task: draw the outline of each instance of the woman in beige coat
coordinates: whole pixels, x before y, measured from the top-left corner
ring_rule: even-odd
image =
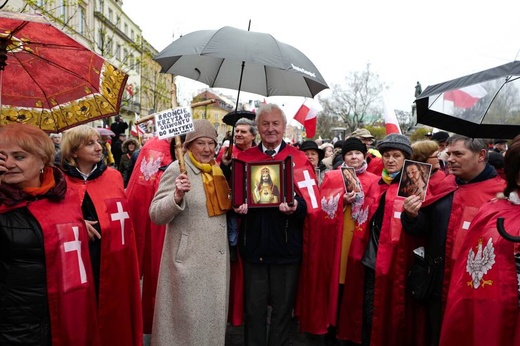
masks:
[[[194,120],[195,131],[187,134],[184,145],[186,149],[185,160],[187,174],[180,174],[178,161],[171,164],[162,175],[159,187],[150,206],[150,217],[156,224],[167,224],[167,228],[159,274],[152,334],[152,346],[166,346],[179,345],[186,346],[225,345],[229,284],[229,259],[225,212],[232,207],[228,196],[229,187],[219,167],[215,164],[214,157],[217,134],[210,122],[206,120]]]

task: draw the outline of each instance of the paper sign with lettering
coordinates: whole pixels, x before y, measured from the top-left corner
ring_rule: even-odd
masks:
[[[178,107],[171,109],[156,113],[155,116],[155,125],[157,130],[158,138],[160,139],[164,139],[194,131],[193,119],[192,118],[191,109],[187,107]]]

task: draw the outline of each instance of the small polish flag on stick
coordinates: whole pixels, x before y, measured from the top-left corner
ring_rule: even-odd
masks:
[[[385,93],[383,91],[383,101],[384,113],[384,117],[386,132],[387,135],[392,133],[396,133],[400,134],[402,133],[394,110],[390,105],[387,98]]]
[[[317,115],[323,108],[320,103],[311,98],[305,98],[305,101],[296,113],[294,119],[304,126],[306,131],[306,137],[310,138],[314,137],[316,133]]]

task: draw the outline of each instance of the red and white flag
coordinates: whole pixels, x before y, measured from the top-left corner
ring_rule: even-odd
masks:
[[[311,98],[306,98],[304,102],[295,115],[294,119],[304,126],[306,131],[306,137],[311,138],[315,136],[316,131],[317,117],[317,113],[323,110],[323,108],[320,103]]]
[[[135,117],[135,121],[131,128],[131,135],[140,139],[145,132],[145,123],[137,125],[134,123],[138,121],[140,117],[136,114]]]
[[[145,132],[141,126],[142,125],[137,125],[133,124],[132,126],[131,133],[132,136],[140,138]]]
[[[444,100],[451,101],[455,107],[465,109],[473,107],[478,101],[478,100],[487,95],[487,92],[481,85],[477,84],[457,89],[448,91],[444,93]]]
[[[400,134],[402,133],[394,110],[389,103],[385,93],[383,91],[383,99],[384,117],[386,132],[387,135],[392,133],[396,133]]]

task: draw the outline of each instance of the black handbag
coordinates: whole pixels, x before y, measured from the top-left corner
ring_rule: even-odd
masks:
[[[433,293],[435,285],[439,277],[442,261],[442,257],[433,258],[427,254],[424,254],[424,249],[420,255],[415,249],[414,252],[414,261],[408,273],[407,284],[408,289],[411,295],[415,300],[424,302],[430,299]]]

